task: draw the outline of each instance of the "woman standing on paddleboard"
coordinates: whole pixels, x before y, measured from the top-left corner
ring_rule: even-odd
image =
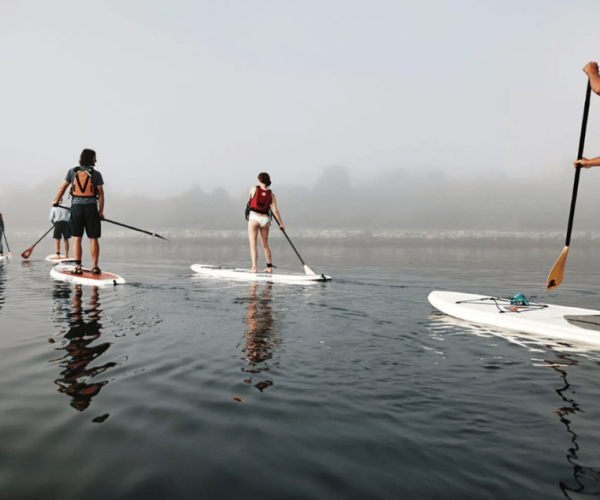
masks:
[[[253,273],[257,273],[257,237],[260,232],[261,244],[265,253],[267,267],[263,272],[268,273],[272,272],[271,252],[268,243],[270,221],[269,214],[271,210],[279,222],[281,231],[285,230],[276,203],[276,197],[269,188],[271,181],[268,173],[260,173],[258,177],[259,185],[252,187],[249,193],[250,201],[249,200],[248,232],[252,262],[252,267],[248,272]]]

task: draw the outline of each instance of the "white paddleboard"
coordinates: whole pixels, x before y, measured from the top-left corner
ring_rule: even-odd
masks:
[[[45,260],[57,263],[75,261],[74,257],[70,257],[68,258],[64,256],[60,256],[56,254],[52,254],[45,257]]]
[[[53,279],[75,284],[88,285],[100,287],[105,287],[127,283],[121,276],[106,272],[103,272],[99,275],[94,275],[90,270],[83,268],[83,275],[75,275],[71,273],[75,269],[75,265],[69,265],[59,264],[51,269],[50,274]]]
[[[433,306],[445,314],[467,321],[534,334],[542,335],[546,337],[596,344],[600,344],[600,311],[573,307],[534,303],[530,302],[529,306],[511,305],[510,299],[454,292],[434,291],[429,294],[428,299]]]
[[[272,273],[248,273],[246,269],[232,268],[228,268],[216,266],[200,264],[195,264],[190,267],[193,271],[204,276],[216,278],[234,279],[238,280],[251,281],[279,282],[286,283],[296,283],[298,284],[330,281],[332,278],[323,274],[319,275],[294,274]]]
[[[0,256],[0,262],[2,262],[8,260],[10,257],[6,254]]]

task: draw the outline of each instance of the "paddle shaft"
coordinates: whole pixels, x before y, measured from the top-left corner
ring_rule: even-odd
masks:
[[[166,241],[170,241],[169,240],[157,234],[127,225],[114,221],[107,219],[102,219],[103,221],[127,228],[133,230],[137,231],[153,236],[163,239]],[[58,205],[59,208],[62,208],[70,211],[71,209],[68,207]]]
[[[137,231],[153,236],[163,239],[166,241],[170,241],[169,240],[157,234],[127,225],[114,221],[107,219],[103,219],[104,221],[133,230]]]
[[[10,250],[10,248],[7,240],[6,233],[3,229],[3,233],[5,241],[8,251],[9,255],[11,253]]]
[[[54,224],[37,242],[32,245],[31,249],[37,245],[48,233],[54,229]]]
[[[302,258],[295,247],[286,233],[282,228],[282,231],[288,241],[298,257],[303,265],[306,266],[306,265]],[[281,225],[279,221],[276,216],[272,214],[278,225],[281,227]]]
[[[565,246],[570,247],[570,242],[573,224],[574,215],[581,169],[581,165],[578,165],[575,170],[575,175],[572,196],[568,226]],[[591,84],[589,79],[588,81],[582,123],[577,160],[581,159],[583,155],[589,110],[591,90]]]

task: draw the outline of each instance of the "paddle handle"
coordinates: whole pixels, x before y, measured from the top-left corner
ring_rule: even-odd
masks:
[[[565,247],[570,247],[570,242],[573,224],[574,215],[579,183],[581,168],[579,164],[575,170],[575,174],[570,211]],[[583,155],[589,110],[591,90],[591,84],[589,78],[588,81],[582,123],[577,160],[581,159]]]

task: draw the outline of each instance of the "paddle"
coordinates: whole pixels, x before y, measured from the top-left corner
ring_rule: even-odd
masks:
[[[53,225],[37,242],[28,249],[21,254],[22,258],[27,260],[30,256],[35,246],[55,227]]]
[[[106,222],[107,222],[133,230],[137,231],[153,236],[160,238],[166,241],[170,241],[167,239],[157,234],[127,225],[114,221],[107,219],[101,219]],[[60,208],[62,208],[70,211],[71,209],[68,207],[57,205]]]
[[[8,251],[8,257],[11,258],[12,258],[12,253],[10,252],[10,248],[7,239],[6,234],[7,233],[3,232],[5,241]]]
[[[305,263],[293,244],[288,236],[285,231],[285,230],[282,229],[282,231],[288,241],[292,247],[298,257],[304,266],[305,274],[310,275],[316,275]],[[275,215],[271,213],[273,217],[281,229],[281,223],[280,225],[279,221]]]
[[[563,279],[566,262],[568,254],[573,223],[581,167],[579,163],[575,170],[575,176],[568,225],[565,247],[555,264],[550,272],[547,283],[547,290],[551,290],[557,288],[561,283]],[[591,88],[590,80],[588,80],[580,138],[577,160],[581,159],[583,155],[590,100]]]

